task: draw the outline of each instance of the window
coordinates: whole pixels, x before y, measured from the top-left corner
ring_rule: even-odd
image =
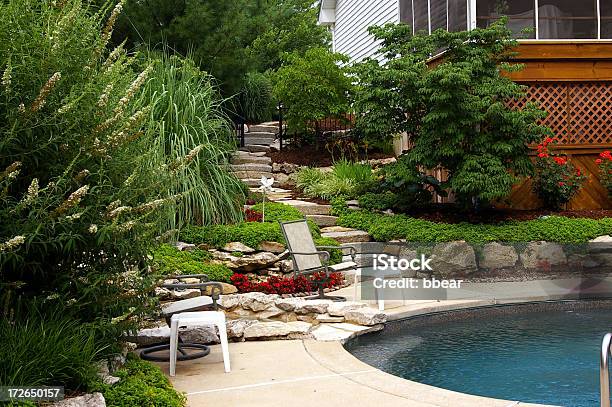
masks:
[[[597,39],[597,23],[596,0],[584,0],[580,1],[572,0],[539,0],[539,39]],[[602,4],[607,2],[602,0]]]
[[[448,30],[454,32],[463,31],[467,30],[467,0],[448,0]]]
[[[600,4],[601,26],[601,38],[606,39],[612,39],[612,1],[608,0],[601,0]]]
[[[446,0],[430,0],[431,28],[432,32],[438,29],[442,29],[447,30],[447,4]]]
[[[508,18],[508,27],[520,38],[535,38],[535,5],[534,0],[477,0],[476,10],[477,18],[477,27],[485,28],[504,15]],[[521,33],[528,28],[531,32],[526,35]]]
[[[401,0],[400,3],[400,22],[408,24],[412,28],[414,24],[413,20],[412,5],[412,0]]]
[[[414,29],[415,32],[423,31],[428,32],[429,28],[428,15],[428,0],[413,0],[414,14],[414,20],[415,24]]]

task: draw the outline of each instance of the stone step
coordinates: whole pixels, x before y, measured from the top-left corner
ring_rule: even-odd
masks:
[[[268,132],[249,132],[244,134],[246,139],[251,138],[266,138],[275,139],[276,137],[276,133]]]
[[[241,178],[241,181],[247,185],[249,187],[253,188],[257,188],[261,186],[260,177],[258,178]],[[273,184],[277,184],[276,182]]]
[[[245,138],[245,145],[249,146],[250,145],[263,145],[269,147],[274,141],[273,139],[265,138]]]
[[[239,151],[245,152],[260,153],[260,152],[267,153],[271,151],[271,149],[269,145],[244,145],[246,146],[240,148]]]
[[[258,132],[265,132],[277,134],[278,132],[278,124],[274,125],[272,124],[260,124],[258,125],[253,125],[248,127],[249,133]]]
[[[321,227],[335,226],[338,218],[334,216],[326,215],[307,215],[306,218],[312,221],[316,224]]]
[[[331,228],[326,228],[322,230],[321,236],[331,238],[341,243],[346,243],[367,242],[371,241],[371,237],[367,232],[359,230],[344,228],[343,230],[335,229],[339,231],[323,231],[326,229],[330,230]]]
[[[232,158],[231,163],[234,165],[254,164],[265,165],[272,165],[271,157],[253,156],[236,156]]]
[[[265,157],[267,153],[265,152],[257,152],[241,151],[239,150],[235,152],[234,157],[244,157],[248,158],[253,157]]]
[[[280,188],[272,188],[272,190],[267,193],[267,199],[280,202],[282,203],[284,200],[288,200],[291,199],[292,195],[292,191]],[[253,192],[262,192],[257,188],[251,188],[249,189]]]
[[[264,164],[257,164],[249,163],[247,164],[236,164],[230,165],[231,171],[236,172],[244,171],[253,172],[257,172],[272,173],[272,166]]]
[[[256,186],[262,186],[259,182],[259,180],[263,177],[269,178],[273,178],[273,174],[271,172],[249,171],[234,171],[233,174],[237,177],[242,180],[247,179],[257,179],[258,181],[258,185]]]
[[[289,200],[282,202],[292,206],[299,210],[302,214],[307,215],[329,215],[331,211],[331,205],[321,205],[316,203],[298,200]]]

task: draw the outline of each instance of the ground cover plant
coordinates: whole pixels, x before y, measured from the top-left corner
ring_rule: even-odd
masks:
[[[186,405],[186,399],[185,395],[176,391],[172,386],[169,380],[157,366],[151,363],[140,360],[133,356],[129,356],[126,364],[120,369],[112,374],[122,379],[118,384],[110,386],[98,384],[94,390],[101,391],[108,407],[126,407],[139,406],[162,407],[182,407]]]
[[[612,233],[612,218],[593,219],[573,218],[558,216],[548,216],[537,219],[525,221],[511,221],[494,224],[448,223],[434,222],[403,215],[388,215],[364,210],[358,211],[348,210],[345,204],[337,200],[334,204],[334,212],[339,215],[338,225],[355,228],[366,231],[377,241],[386,241],[402,239],[412,242],[434,243],[461,240],[473,243],[482,243],[494,241],[513,242],[548,241],[560,243],[575,244],[585,243],[601,235],[607,235]]]
[[[414,167],[448,169],[448,182],[442,186],[450,188],[463,206],[476,208],[481,204],[505,197],[519,178],[532,172],[528,144],[538,142],[551,132],[536,122],[546,114],[532,104],[518,111],[508,107],[507,100],[522,97],[523,87],[502,74],[503,71],[512,72],[522,67],[508,63],[516,43],[510,30],[505,27],[505,20],[501,19],[487,28],[455,33],[438,30],[431,35],[420,34],[412,35],[411,26],[391,24],[370,29],[375,38],[383,43],[378,59],[371,59],[356,65],[355,70],[358,85],[355,93],[356,129],[369,139],[390,139],[405,132],[413,147],[406,153],[408,162]],[[428,64],[430,57],[441,49],[446,51],[434,64]]]
[[[229,282],[233,273],[230,269],[223,265],[210,263],[212,256],[208,251],[197,249],[181,251],[170,245],[164,244],[157,248],[153,252],[153,270],[164,276],[196,274],[206,274],[210,281]]]
[[[246,275],[242,274],[235,274],[232,278],[232,282],[241,293],[252,292],[263,292],[269,294],[286,294],[307,293],[315,291],[317,287],[314,281],[321,280],[325,275],[323,271],[309,276],[299,275],[301,276],[292,276],[286,277],[272,276],[263,281],[255,282]],[[327,280],[324,284],[324,288],[340,287],[345,282],[342,273],[336,272],[331,272],[327,278]]]
[[[354,163],[344,160],[335,163],[331,172],[325,172],[316,168],[303,168],[297,174],[297,178],[296,185],[308,196],[329,199],[339,196],[355,197],[364,191],[368,190],[375,182],[375,177],[369,164]]]

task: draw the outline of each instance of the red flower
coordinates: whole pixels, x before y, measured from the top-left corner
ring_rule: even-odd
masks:
[[[564,182],[560,182],[557,184],[561,187],[562,187],[566,184]]]
[[[578,167],[576,170],[576,174],[577,176],[581,176],[581,171]]]
[[[561,157],[554,157],[554,161],[559,165],[564,165],[568,162],[567,161],[565,158]]]
[[[600,152],[600,157],[608,160],[612,160],[612,153],[608,150],[605,151],[601,153]]]
[[[596,158],[595,163],[599,165],[600,164],[604,161],[601,159],[597,159]]]
[[[548,154],[544,153],[539,153],[538,156],[540,158],[544,158],[548,157]]]

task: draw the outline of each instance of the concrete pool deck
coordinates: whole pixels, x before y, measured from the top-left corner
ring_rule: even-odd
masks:
[[[193,361],[180,362],[177,367],[177,376],[170,379],[177,389],[187,394],[188,405],[196,407],[216,405],[239,406],[310,406],[325,407],[373,405],[383,406],[434,407],[481,407],[542,406],[518,401],[500,400],[464,394],[409,381],[383,372],[356,359],[338,342],[322,342],[309,339],[300,340],[230,343],[232,373],[224,374],[220,346],[212,346],[211,354],[205,358]],[[566,299],[577,299],[575,287],[583,283],[583,279],[572,279],[501,283],[488,283],[490,293],[504,293],[504,299],[497,299],[495,295],[487,299],[424,300],[416,301],[388,301],[386,310],[390,321],[427,313],[505,303]],[[345,288],[337,293],[351,298],[353,288]],[[159,363],[162,370],[168,374],[168,363]],[[589,286],[590,292],[598,293],[600,289]],[[606,279],[599,288],[605,287],[611,282]]]

